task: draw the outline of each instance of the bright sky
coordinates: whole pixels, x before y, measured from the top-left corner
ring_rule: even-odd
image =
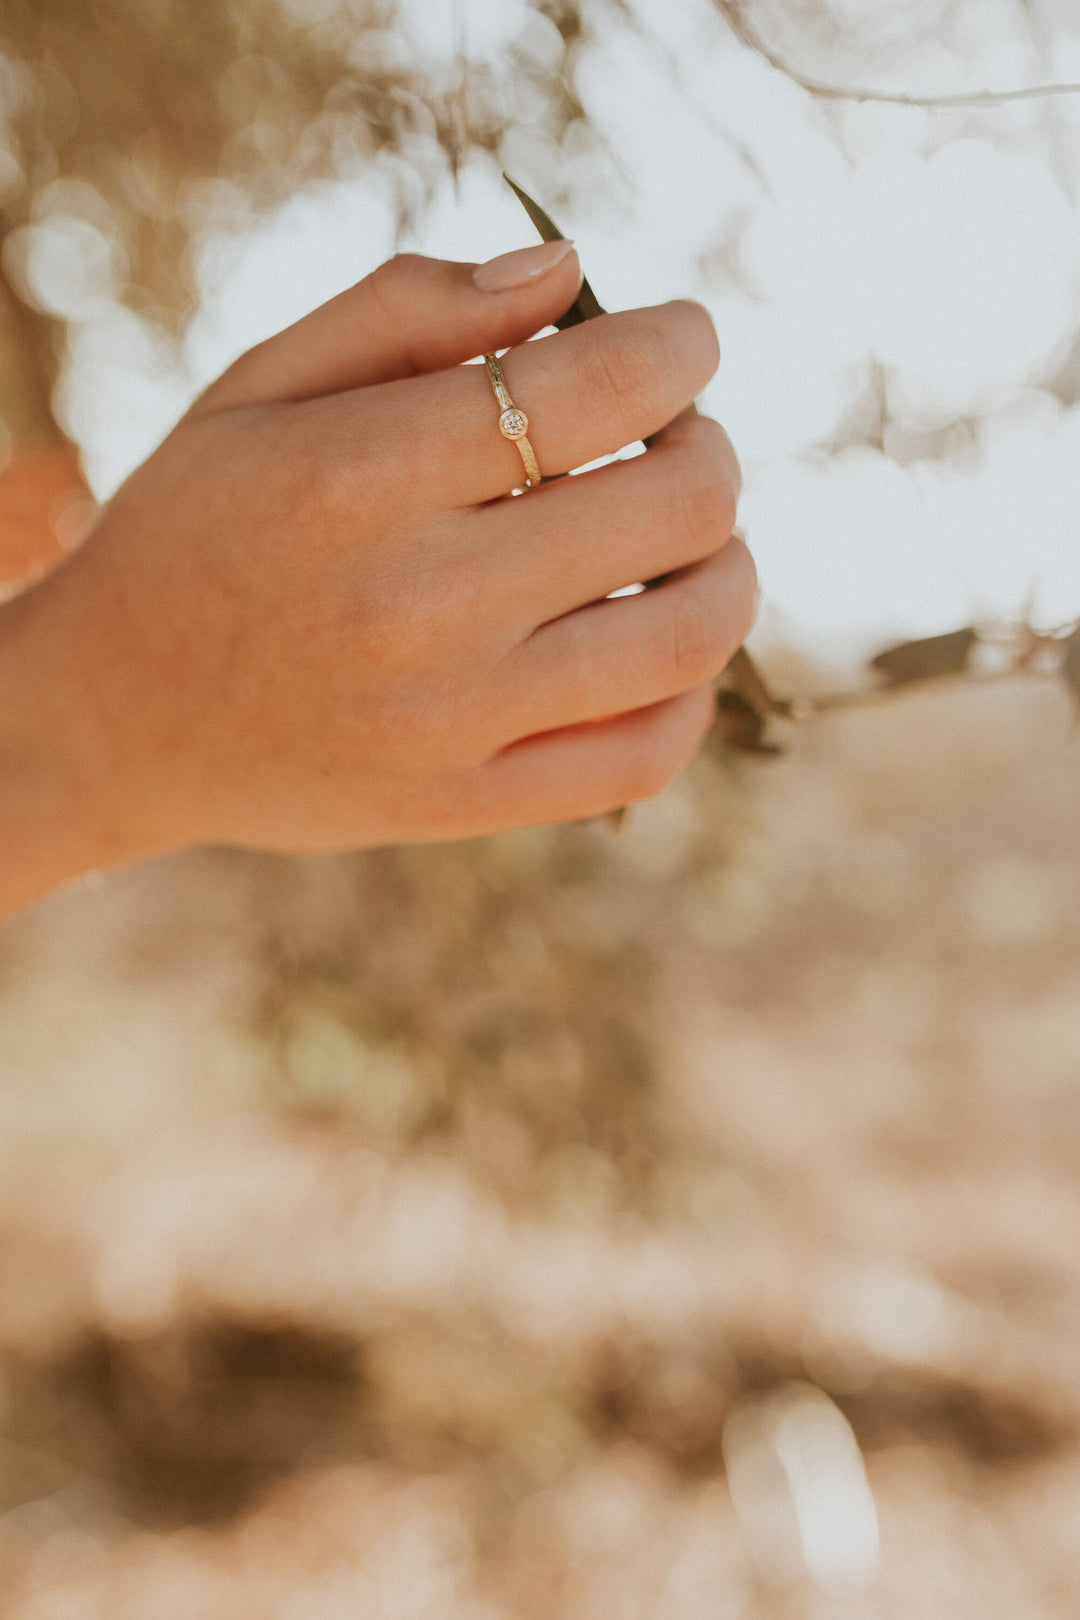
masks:
[[[1080,614],[1080,410],[1030,383],[1060,366],[1080,317],[1080,96],[966,116],[878,106],[847,107],[833,117],[728,38],[699,0],[671,0],[654,26],[677,56],[678,83],[657,55],[630,38],[617,38],[585,68],[584,97],[617,157],[598,173],[578,164],[587,199],[575,215],[560,214],[602,303],[613,310],[689,294],[711,308],[724,356],[703,404],[726,424],[745,467],[742,520],[758,562],[766,603],[758,635],[786,634],[822,651],[1014,612],[1037,580],[1039,616],[1049,623]],[[190,336],[191,378],[165,374],[132,320],[121,345],[89,325],[77,342],[69,405],[99,491],[106,492],[161,438],[192,391],[243,349],[360,277],[394,250],[390,212],[374,183],[327,185],[298,198],[244,239],[210,242],[201,260],[205,305]],[[1042,61],[1006,27],[998,0],[970,0],[983,32],[969,30],[963,59],[939,52],[904,64],[892,87],[919,91],[966,90],[1080,76],[1080,35]],[[446,257],[475,260],[534,240],[532,229],[488,162],[475,162],[405,246]],[[907,431],[905,464],[865,445],[826,460],[815,449],[833,435],[873,361],[888,372],[890,410]],[[496,51],[520,7],[469,0],[462,13],[473,38]],[[447,7],[415,7],[417,38],[433,53],[446,49]],[[951,438],[951,453],[911,459],[911,436],[983,418]],[[540,200],[550,200],[534,148],[507,162]],[[742,221],[738,249],[717,268],[719,244]],[[883,75],[864,64],[847,75],[880,83]],[[845,0],[853,15],[869,0]]]

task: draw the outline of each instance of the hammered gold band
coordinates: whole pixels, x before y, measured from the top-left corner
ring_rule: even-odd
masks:
[[[526,475],[525,488],[532,488],[541,484],[541,473],[535,453],[527,435],[529,422],[526,414],[515,405],[508,390],[498,359],[494,353],[485,353],[483,357],[489,379],[497,401],[501,409],[498,426],[503,436],[515,444],[520,454]]]

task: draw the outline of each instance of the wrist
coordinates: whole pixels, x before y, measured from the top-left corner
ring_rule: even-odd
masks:
[[[73,879],[156,853],[155,840],[140,822],[139,797],[106,720],[107,706],[100,701],[108,667],[107,628],[92,622],[84,583],[71,577],[84,572],[85,556],[78,556],[38,586],[0,608],[0,890],[0,917],[7,916]]]

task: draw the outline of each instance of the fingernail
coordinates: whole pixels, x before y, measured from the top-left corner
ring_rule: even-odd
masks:
[[[499,256],[475,268],[472,273],[473,282],[478,289],[487,292],[502,292],[525,286],[541,278],[566,258],[575,246],[571,240],[560,240],[510,252]]]

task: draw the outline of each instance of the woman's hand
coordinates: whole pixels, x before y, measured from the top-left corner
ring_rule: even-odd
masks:
[[[523,341],[567,309],[581,280],[575,252],[562,242],[523,251],[483,268],[404,255],[236,362],[111,501],[82,551],[0,616],[0,694],[10,718],[0,735],[0,774],[9,793],[5,845],[20,870],[5,877],[7,909],[82,871],[204,841],[307,851],[468,836],[523,824],[588,816],[657,793],[696,750],[713,714],[709,684],[747,634],[756,602],[753,562],[732,529],[740,473],[727,437],[716,422],[684,412],[715,371],[719,349],[708,313],[687,301],[607,316],[529,344]],[[498,408],[483,367],[461,362],[515,344],[502,366],[545,475],[565,472],[664,428],[651,452],[508,498],[524,478],[518,451],[498,433]],[[667,582],[648,592],[606,601],[615,589],[662,574]]]

